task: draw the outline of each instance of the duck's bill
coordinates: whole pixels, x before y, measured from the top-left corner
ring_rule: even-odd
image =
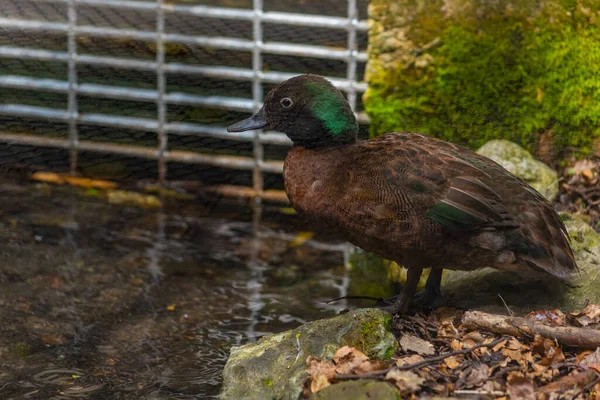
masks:
[[[265,117],[264,107],[262,107],[257,113],[250,117],[234,124],[228,127],[227,130],[230,132],[240,132],[259,129],[263,128],[267,126],[266,118]]]

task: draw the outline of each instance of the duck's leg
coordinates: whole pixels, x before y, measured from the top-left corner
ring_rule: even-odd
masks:
[[[435,301],[441,297],[441,281],[443,269],[441,268],[432,268],[426,282],[425,289],[414,296],[415,303],[422,306],[432,306],[435,302]]]
[[[403,314],[407,312],[421,276],[423,269],[422,267],[412,267],[407,269],[407,279],[400,292],[395,298],[394,303],[389,306],[381,307],[381,309],[392,314]]]

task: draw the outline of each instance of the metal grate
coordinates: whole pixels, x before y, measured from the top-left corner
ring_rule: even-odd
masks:
[[[222,124],[189,122],[185,118],[173,117],[171,112],[197,107],[241,113],[254,112],[259,108],[266,88],[299,73],[308,72],[318,63],[332,63],[334,71],[345,65],[345,72],[328,78],[345,93],[353,109],[357,111],[357,95],[366,89],[366,84],[358,80],[367,57],[365,53],[367,22],[358,18],[359,8],[366,8],[366,0],[347,0],[345,16],[335,15],[342,2],[335,0],[321,2],[319,10],[312,3],[260,0],[236,2],[249,8],[236,8],[201,4],[202,0],[173,2],[168,0],[145,1],[139,0],[6,0],[0,13],[0,27],[5,35],[0,45],[0,57],[3,61],[24,62],[31,60],[36,62],[67,65],[66,77],[28,72],[26,66],[15,66],[16,73],[0,72],[0,87],[16,91],[42,92],[51,105],[21,104],[15,95],[0,105],[0,115],[9,119],[50,121],[58,127],[66,127],[68,133],[49,135],[3,129],[0,133],[0,143],[62,149],[69,152],[70,172],[77,173],[82,153],[99,153],[153,160],[157,163],[158,179],[161,183],[170,178],[168,164],[194,164],[252,172],[251,185],[229,185],[221,187],[224,194],[279,200],[286,198],[280,191],[265,190],[264,173],[281,174],[283,164],[280,158],[265,156],[272,146],[289,146],[289,139],[281,133],[260,131],[228,134]],[[156,136],[156,144],[144,139],[132,144],[113,140],[90,140],[90,127],[151,133]],[[186,137],[219,140],[225,143],[245,143],[251,147],[239,155],[216,151],[204,142],[199,150],[192,150],[181,140]],[[132,115],[93,111],[104,99],[134,102]],[[111,40],[128,45],[136,43],[135,57],[128,56],[128,50],[89,51],[97,41]],[[109,84],[82,81],[88,68],[104,69],[111,78]],[[202,80],[205,92],[188,91],[185,79]],[[211,82],[228,81],[228,89],[212,93]],[[252,98],[237,96],[244,89],[235,87],[231,82],[250,86]],[[224,53],[238,61],[232,66],[223,61]],[[360,123],[368,123],[365,113],[357,112]],[[126,84],[114,83],[114,76],[122,77]],[[143,104],[154,105],[153,113]],[[132,87],[128,83],[137,81],[139,85]],[[184,54],[183,60],[177,59],[180,52]],[[53,68],[42,69],[50,74]]]

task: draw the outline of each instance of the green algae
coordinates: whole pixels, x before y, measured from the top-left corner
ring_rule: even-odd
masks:
[[[370,87],[364,97],[365,108],[371,119],[370,134],[374,136],[393,131],[418,131],[475,148],[492,139],[506,139],[519,143],[529,150],[536,150],[542,132],[551,136],[558,150],[577,147],[582,155],[589,152],[600,133],[600,4],[596,1],[551,0],[541,3],[534,0],[517,0],[506,2],[488,2],[477,0],[420,1],[414,0],[373,0],[369,8],[371,22],[369,60],[366,76]]]

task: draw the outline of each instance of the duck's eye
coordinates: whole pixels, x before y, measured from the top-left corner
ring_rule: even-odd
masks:
[[[293,103],[291,99],[286,97],[287,98],[282,98],[280,102],[283,107],[286,108],[290,108],[293,104]]]

